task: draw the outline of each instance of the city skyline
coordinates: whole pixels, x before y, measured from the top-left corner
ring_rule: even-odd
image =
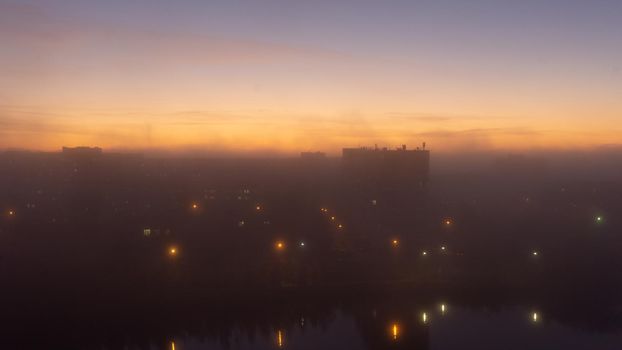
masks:
[[[434,151],[451,152],[462,150],[552,150],[587,149],[619,144],[622,82],[621,3],[614,1],[524,1],[519,3],[486,1],[460,2],[395,1],[390,3],[367,1],[340,1],[288,2],[278,1],[178,2],[152,1],[87,3],[72,0],[1,2],[0,7],[0,41],[3,47],[0,75],[0,149],[58,150],[63,146],[93,145],[115,150],[210,151],[224,153],[248,153],[295,154],[305,150],[319,150],[338,156],[342,147],[379,144],[392,147],[427,142]]]

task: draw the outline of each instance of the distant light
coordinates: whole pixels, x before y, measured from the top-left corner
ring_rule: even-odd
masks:
[[[197,203],[193,203],[192,205],[192,209],[198,209],[198,204]]]
[[[344,225],[340,224],[338,226],[339,229],[343,228],[343,226]]]
[[[441,313],[444,314],[445,314],[446,310],[446,306],[445,304],[441,304],[440,307]]]
[[[178,254],[178,250],[177,247],[174,246],[169,248],[168,252],[170,256],[175,256]]]
[[[539,314],[537,312],[533,312],[532,315],[532,321],[534,322],[538,322],[539,318]]]
[[[425,312],[423,312],[422,315],[422,321],[423,323],[427,323],[428,319],[427,313]]]
[[[427,251],[423,251],[422,254],[423,256],[427,256],[428,252],[427,254]]]
[[[331,220],[335,221],[334,220],[337,218],[335,216],[331,216]]]
[[[445,219],[444,224],[448,226],[452,224],[452,220],[450,219]]]
[[[399,244],[399,240],[395,239],[393,239],[392,242],[391,242],[393,246],[398,246]]]
[[[278,249],[276,250],[281,250],[285,248],[285,243],[282,241],[277,241],[275,245],[275,247]]]
[[[171,341],[171,350],[175,350],[175,342],[173,341]]]
[[[596,222],[600,223],[601,222],[603,221],[603,217],[601,216],[597,216],[596,218]]]
[[[304,242],[300,242],[300,246],[303,247],[305,246],[305,243]]]
[[[534,256],[538,256],[539,255],[538,251],[533,251],[532,254]]]
[[[8,213],[9,216],[14,216],[15,215],[15,211],[13,210],[9,210]]]
[[[446,247],[445,246],[441,246],[441,250],[444,251],[446,250]]]
[[[259,205],[258,205],[254,208],[258,211],[262,210],[261,209],[261,206]]]

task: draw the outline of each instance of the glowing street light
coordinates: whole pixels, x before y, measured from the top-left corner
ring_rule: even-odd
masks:
[[[423,255],[421,256],[427,256],[428,255],[427,251],[423,251],[421,254]]]
[[[424,324],[428,322],[428,316],[426,312],[423,312],[421,317],[422,321]]]
[[[446,309],[447,309],[445,304],[441,304],[440,307],[441,314],[443,314],[444,315],[446,311]]]
[[[342,229],[343,227],[343,225],[342,224],[338,224],[338,229]]]
[[[191,208],[194,210],[198,209],[199,207],[197,203],[192,203]]]
[[[175,342],[173,341],[171,341],[171,350],[175,350],[176,349],[175,346]]]
[[[15,216],[15,211],[13,210],[9,210],[8,213],[9,216]]]
[[[532,254],[532,256],[537,257],[539,254],[539,252],[537,251],[533,251]]]
[[[259,205],[258,205],[255,207],[256,211],[259,211],[263,208]]]
[[[177,255],[178,253],[178,248],[174,246],[170,246],[168,250],[168,254],[173,257]]]
[[[444,224],[447,226],[450,226],[452,224],[452,220],[448,218],[444,220]]]
[[[399,240],[397,239],[393,239],[391,242],[394,247],[400,246],[399,245]]]
[[[539,314],[537,312],[533,312],[531,316],[532,320],[534,323],[539,321]]]
[[[446,251],[446,246],[442,246],[440,247],[441,251]]]
[[[600,223],[605,219],[601,216],[596,216],[595,221],[598,223]]]
[[[275,244],[275,248],[278,250],[283,250],[285,247],[285,243],[282,241],[277,241]]]
[[[299,243],[300,247],[304,247],[305,246],[305,242],[301,242]]]
[[[335,216],[331,216],[331,218],[329,218],[333,221],[337,219],[336,218]]]

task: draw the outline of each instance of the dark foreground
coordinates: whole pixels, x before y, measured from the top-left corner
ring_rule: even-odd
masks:
[[[381,291],[368,288],[314,292],[275,291],[267,294],[248,291],[219,298],[184,298],[182,293],[160,298],[157,303],[147,295],[145,300],[114,299],[106,297],[85,305],[78,299],[64,302],[36,299],[30,304],[3,308],[3,349],[174,349],[304,349],[500,349],[619,349],[622,344],[620,305],[614,296],[603,296],[600,291],[576,290],[562,292],[501,290],[488,288],[473,290],[410,290],[384,286]]]
[[[1,328],[2,348],[69,349],[213,349],[225,348],[360,349],[414,348],[431,349],[616,349],[621,347],[622,312],[620,271],[622,267],[619,215],[622,210],[621,180],[564,171],[505,171],[492,169],[433,176],[428,185],[410,187],[354,182],[340,172],[337,160],[308,164],[293,160],[243,161],[165,160],[122,157],[79,161],[52,155],[7,155],[0,158],[0,203],[3,213],[0,223]]]

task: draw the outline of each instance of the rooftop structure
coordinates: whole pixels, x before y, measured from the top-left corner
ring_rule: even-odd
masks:
[[[373,185],[379,185],[388,184],[398,186],[406,186],[410,183],[421,187],[427,183],[429,176],[430,151],[425,149],[426,146],[424,142],[421,148],[411,149],[407,149],[406,145],[396,149],[380,148],[376,147],[372,148],[343,148],[343,160],[344,172],[349,180],[364,182]]]

